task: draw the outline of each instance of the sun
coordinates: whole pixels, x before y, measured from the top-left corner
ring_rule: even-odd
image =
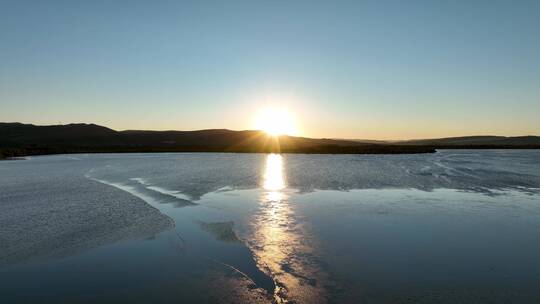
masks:
[[[293,116],[286,108],[278,107],[269,107],[259,110],[256,114],[254,120],[254,125],[255,129],[264,131],[266,133],[272,136],[287,135],[296,135],[298,131],[295,120]]]

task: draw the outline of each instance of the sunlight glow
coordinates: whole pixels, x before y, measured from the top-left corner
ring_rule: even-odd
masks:
[[[283,108],[264,108],[256,113],[254,121],[254,125],[255,129],[264,131],[268,134],[273,136],[286,135],[297,135],[298,131],[294,117],[291,114],[287,109]]]

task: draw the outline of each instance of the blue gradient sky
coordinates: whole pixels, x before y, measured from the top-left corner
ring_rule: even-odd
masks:
[[[251,129],[253,112],[268,104],[284,105],[293,111],[301,124],[301,134],[305,136],[395,139],[483,134],[513,135],[540,134],[540,1],[156,1],[0,1],[0,121],[17,121],[40,124],[92,122],[118,129],[193,129],[214,128]]]

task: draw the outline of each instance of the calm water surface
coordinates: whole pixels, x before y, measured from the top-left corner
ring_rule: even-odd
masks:
[[[433,154],[411,155],[287,155],[194,153],[190,154],[126,154],[36,156],[26,160],[0,162],[0,303],[94,303],[98,302],[211,303],[540,303],[540,259],[540,151],[520,150],[443,150]]]

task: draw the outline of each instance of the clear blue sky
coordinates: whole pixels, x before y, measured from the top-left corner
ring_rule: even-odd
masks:
[[[0,1],[0,121],[17,121],[40,124],[92,122],[118,129],[194,129],[215,128],[248,129],[254,112],[263,105],[274,104],[288,107],[298,118],[305,136],[394,139],[482,134],[518,135],[540,133],[540,1],[182,1]]]

